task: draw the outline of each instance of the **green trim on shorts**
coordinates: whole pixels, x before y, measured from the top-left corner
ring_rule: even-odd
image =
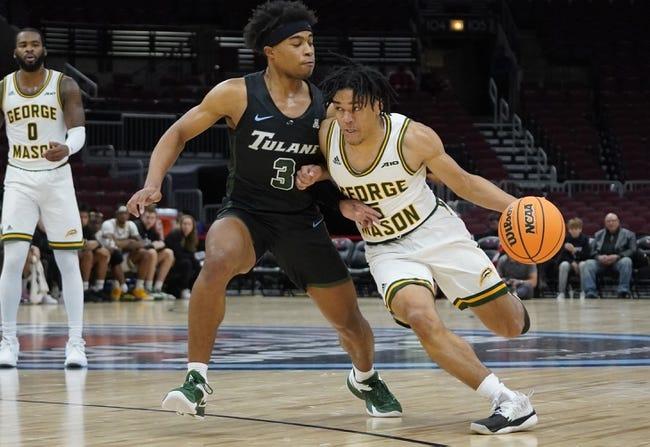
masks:
[[[397,324],[410,329],[410,325],[397,319],[392,309],[392,302],[398,292],[403,288],[409,285],[418,285],[426,288],[432,293],[432,299],[435,299],[435,292],[433,286],[429,281],[419,278],[403,278],[405,279],[396,280],[387,287],[384,297],[385,306]]]
[[[85,244],[84,240],[80,241],[66,242],[61,242],[49,241],[48,246],[54,250],[79,250],[83,248]]]
[[[31,242],[33,237],[33,235],[32,234],[12,232],[13,233],[5,233],[0,236],[0,240],[3,242],[10,241],[24,241]]]
[[[489,288],[482,291],[464,298],[456,298],[453,303],[453,305],[461,310],[463,310],[469,307],[474,307],[479,306],[495,299],[508,293],[509,291],[508,286],[502,281],[500,281]]]

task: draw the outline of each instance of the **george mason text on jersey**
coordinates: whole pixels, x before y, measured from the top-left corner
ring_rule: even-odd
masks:
[[[254,130],[251,135],[256,138],[248,147],[254,150],[261,150],[291,153],[312,155],[319,151],[319,145],[317,144],[309,145],[311,144],[289,143],[282,141],[274,140],[275,133],[256,130]]]
[[[44,105],[31,104],[16,107],[6,112],[6,116],[9,123],[12,124],[17,121],[36,118],[43,119],[50,119],[56,121],[57,117],[56,114],[57,110],[55,107]]]
[[[9,124],[19,123],[25,120],[40,120],[45,119],[55,121],[57,120],[57,108],[48,105],[38,104],[29,104],[12,108],[6,112],[6,118]],[[14,159],[36,159],[43,158],[44,154],[48,149],[48,144],[36,144],[32,145],[12,144],[11,154]],[[28,130],[28,139],[32,138]]]

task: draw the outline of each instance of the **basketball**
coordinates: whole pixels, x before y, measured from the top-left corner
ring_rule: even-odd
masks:
[[[521,263],[528,264],[542,263],[551,259],[561,248],[565,237],[565,225],[563,216],[556,206],[542,197],[527,196],[514,201],[500,216],[498,231],[500,241],[506,253],[513,259]]]

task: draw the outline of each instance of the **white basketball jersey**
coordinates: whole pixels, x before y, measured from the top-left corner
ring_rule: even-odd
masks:
[[[60,84],[64,74],[46,68],[46,79],[43,85],[38,91],[31,95],[21,92],[17,83],[17,72],[5,76],[2,100],[2,106],[9,147],[9,164],[25,170],[45,170],[54,168],[67,162],[67,157],[54,163],[42,157],[49,147],[49,142],[58,142],[62,144],[65,142],[67,130],[64,119],[63,108],[60,92]]]
[[[415,173],[406,165],[402,152],[402,142],[410,120],[405,116],[393,113],[382,115],[385,128],[385,136],[376,158],[365,172],[356,172],[349,164],[346,155],[343,136],[335,119],[329,128],[327,136],[327,160],[329,173],[344,195],[350,198],[359,200],[381,212],[383,216],[380,222],[366,229],[357,224],[362,237],[369,243],[378,243],[400,238],[418,227],[437,209],[437,199],[426,183],[426,168],[423,164]]]

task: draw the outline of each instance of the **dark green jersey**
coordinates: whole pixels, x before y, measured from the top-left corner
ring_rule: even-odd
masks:
[[[313,84],[309,83],[311,104],[302,116],[297,118],[290,118],[282,114],[274,103],[266,86],[263,71],[244,76],[247,92],[247,107],[236,128],[230,131],[230,157],[228,184],[225,205],[251,211],[279,213],[297,213],[315,209],[314,197],[308,192],[298,190],[295,186],[295,174],[303,165],[325,163],[319,148],[318,133],[320,122],[324,117],[325,111],[321,92]]]

